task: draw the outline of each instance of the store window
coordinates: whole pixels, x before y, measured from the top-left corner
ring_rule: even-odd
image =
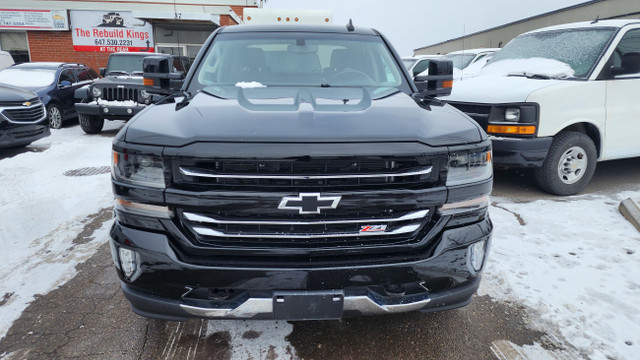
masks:
[[[10,53],[13,58],[15,63],[21,63],[30,61],[28,44],[26,32],[0,32],[0,50],[6,51]]]
[[[175,55],[187,56],[192,63],[201,47],[210,35],[216,28],[216,24],[155,24],[154,29],[155,43],[157,52]]]

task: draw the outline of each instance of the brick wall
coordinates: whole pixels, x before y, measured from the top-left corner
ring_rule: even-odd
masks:
[[[109,53],[97,52],[76,52],[73,48],[72,35],[70,31],[29,31],[27,32],[31,61],[71,62],[84,64],[92,68],[98,72],[100,67],[106,67],[108,57]]]

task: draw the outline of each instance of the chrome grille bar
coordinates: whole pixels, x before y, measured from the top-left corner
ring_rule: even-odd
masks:
[[[227,233],[220,231],[202,227],[193,227],[193,230],[200,235],[217,237],[240,238],[263,238],[276,239],[289,238],[304,239],[327,238],[352,237],[371,236],[381,236],[405,234],[415,232],[422,224],[410,224],[391,231],[361,232],[329,233],[323,234],[299,234],[281,233],[277,234],[243,233]]]
[[[250,220],[234,220],[218,219],[214,218],[187,212],[183,213],[184,217],[190,221],[202,223],[217,224],[229,224],[252,225],[318,225],[341,224],[348,224],[363,223],[370,224],[396,222],[421,219],[425,217],[429,213],[428,209],[409,213],[399,217],[393,218],[350,219],[340,220],[297,221],[278,221],[266,220],[262,221]]]
[[[396,173],[362,174],[327,175],[272,175],[246,174],[221,174],[201,169],[195,169],[187,167],[180,167],[180,171],[183,175],[195,177],[216,178],[245,179],[264,179],[287,180],[304,180],[327,179],[348,179],[371,178],[396,177],[402,177],[423,175],[430,174],[432,170],[432,166],[428,166],[418,170]]]

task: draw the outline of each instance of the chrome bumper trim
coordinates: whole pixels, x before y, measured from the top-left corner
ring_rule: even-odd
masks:
[[[273,299],[269,298],[250,298],[235,308],[203,308],[184,304],[180,304],[181,309],[192,315],[207,318],[251,318],[258,315],[273,314]],[[412,302],[400,304],[380,304],[370,297],[365,295],[359,296],[344,296],[344,311],[357,311],[364,315],[377,315],[397,313],[419,310],[427,305],[431,300],[426,292],[424,296],[419,300]]]

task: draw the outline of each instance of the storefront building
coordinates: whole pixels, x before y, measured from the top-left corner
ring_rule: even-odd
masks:
[[[242,22],[245,7],[262,7],[261,0],[76,0],[22,0],[0,5],[0,50],[9,52],[17,63],[29,61],[47,61],[81,63],[97,69],[105,67],[109,53],[121,51],[158,52],[185,55],[193,59],[208,36],[219,26],[234,25]]]

